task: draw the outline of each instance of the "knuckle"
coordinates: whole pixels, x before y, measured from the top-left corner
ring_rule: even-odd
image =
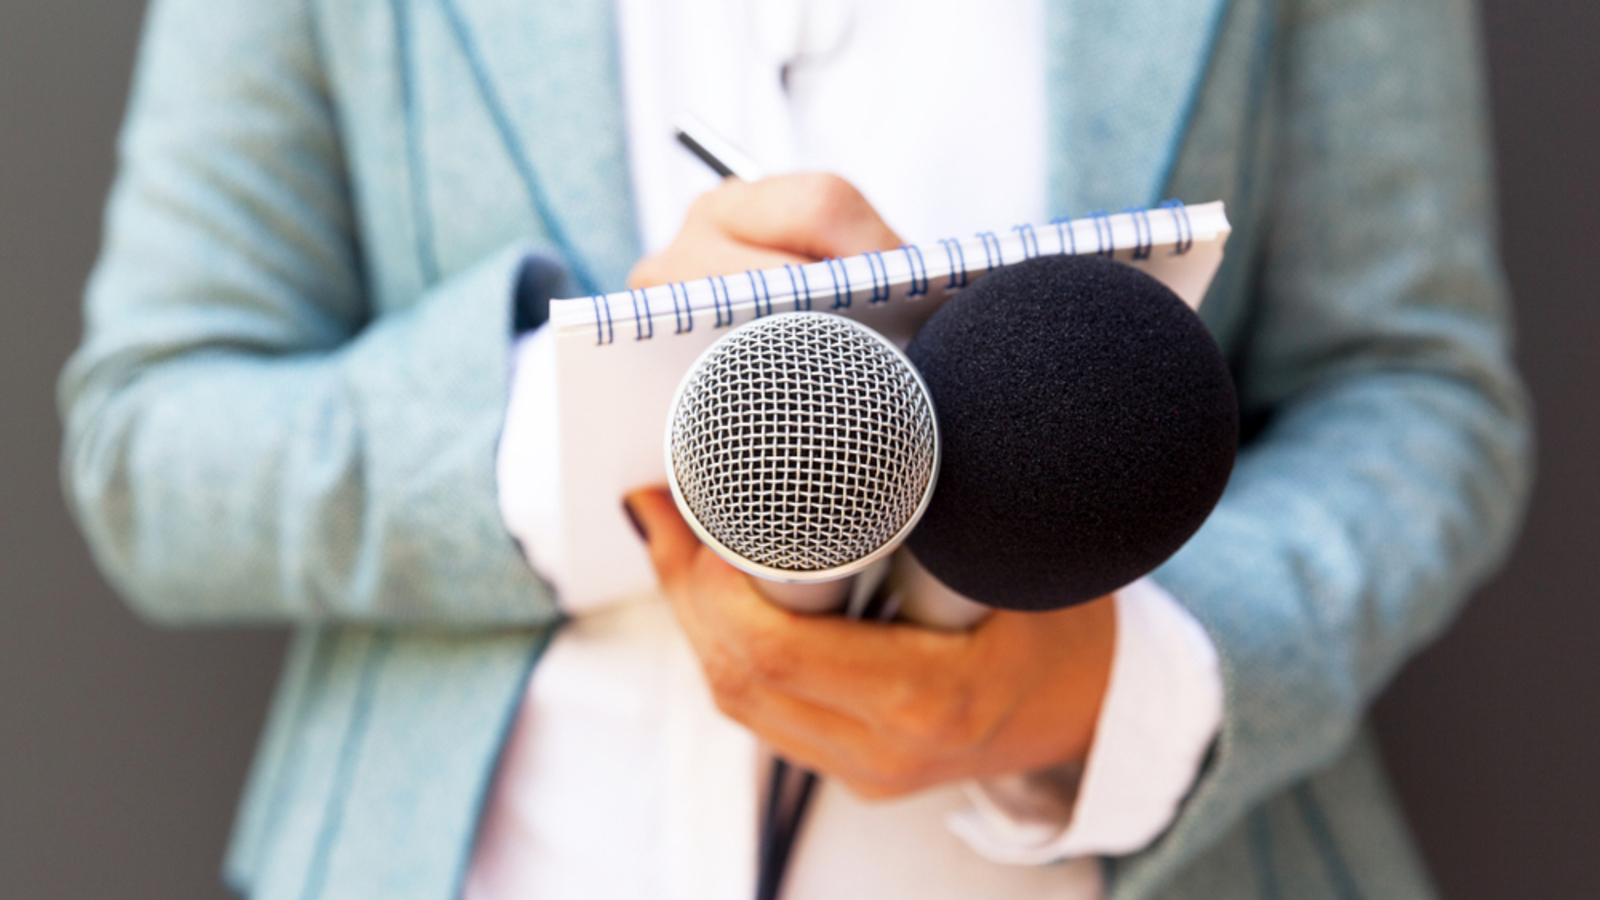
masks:
[[[868,802],[880,802],[894,799],[897,795],[891,790],[875,782],[859,779],[845,780],[846,787],[861,800]]]
[[[744,672],[723,654],[714,654],[703,661],[703,668],[714,699],[719,709],[732,718],[749,707],[750,683]]]
[[[881,799],[905,795],[917,789],[924,781],[925,762],[919,757],[901,752],[888,752],[875,756],[866,767],[863,782],[871,787]]]
[[[792,678],[796,670],[798,660],[792,644],[777,628],[754,629],[747,638],[750,668],[755,678],[767,683],[782,683]]]
[[[719,712],[728,719],[744,724],[749,705],[722,693],[718,692],[713,694],[714,705]]]
[[[865,204],[864,198],[855,187],[841,177],[825,173],[815,173],[805,176],[799,187],[800,199],[800,218],[808,224],[817,228],[833,227],[858,217]]]
[[[718,186],[718,188],[702,193],[693,200],[686,215],[686,219],[690,221],[701,221],[713,219],[722,200],[721,194],[726,188]]]
[[[630,272],[627,279],[627,286],[631,288],[641,288],[654,286],[663,283],[662,271],[664,266],[658,255],[651,255],[643,258],[638,261]]]
[[[795,668],[791,653],[786,649],[775,645],[754,650],[751,662],[751,668],[756,678],[767,683],[783,683],[789,681],[793,676]]]
[[[965,747],[977,741],[980,730],[971,711],[970,705],[960,693],[944,694],[918,692],[896,704],[891,716],[892,726],[908,741],[918,744],[945,747]]]
[[[684,229],[707,229],[722,231],[726,229],[726,222],[731,212],[749,202],[749,185],[734,179],[727,179],[722,184],[697,196],[691,204],[685,219]]]

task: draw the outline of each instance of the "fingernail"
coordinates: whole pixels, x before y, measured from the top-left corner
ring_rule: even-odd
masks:
[[[648,535],[641,521],[628,500],[624,499],[622,502],[622,507],[633,529],[641,541],[648,541]]]

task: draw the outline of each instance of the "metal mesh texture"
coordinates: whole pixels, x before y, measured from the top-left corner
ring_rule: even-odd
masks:
[[[937,465],[937,435],[931,401],[908,363],[861,324],[821,313],[791,313],[764,318],[728,334],[713,346],[684,385],[670,424],[671,462],[680,493],[700,525],[718,541],[750,562],[784,571],[817,572],[857,562],[887,544],[916,514]]]

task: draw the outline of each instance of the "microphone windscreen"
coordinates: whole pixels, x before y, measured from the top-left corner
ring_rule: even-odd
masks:
[[[784,312],[748,322],[714,341],[686,372],[670,410],[664,451],[669,485],[688,525],[719,555],[750,574],[779,581],[815,582],[844,578],[897,548],[926,505],[938,470],[938,431],[931,399],[912,365],[889,341],[862,324],[823,312]]]
[[[999,608],[1040,611],[1086,602],[1120,588],[1153,570],[1180,548],[1208,517],[1227,483],[1237,447],[1238,415],[1233,383],[1220,351],[1199,318],[1161,282],[1127,265],[1092,256],[1042,257],[994,272],[949,300],[924,326],[907,350],[932,395],[942,439],[942,471],[929,508],[907,543],[920,562],[945,585],[975,600]]]

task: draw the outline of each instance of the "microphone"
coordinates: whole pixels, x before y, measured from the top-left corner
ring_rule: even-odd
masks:
[[[724,559],[751,575],[768,598],[799,612],[837,609],[857,572],[876,567],[902,543],[885,589],[885,610],[933,627],[965,629],[996,608],[1041,612],[1087,602],[1132,582],[1165,561],[1198,529],[1223,494],[1236,455],[1238,415],[1232,380],[1220,352],[1198,317],[1164,285],[1136,269],[1098,257],[1041,257],[990,274],[943,304],[903,354],[866,326],[823,313],[787,313],[756,320],[720,338],[691,366],[673,401],[665,447],[670,490],[696,535]],[[788,767],[775,762],[757,896],[774,897],[816,777],[805,775],[786,828],[776,831],[778,800]]]
[[[681,381],[671,407],[664,448],[669,485],[681,513],[700,539],[723,559],[752,576],[764,596],[793,611],[813,613],[837,610],[852,592],[853,576],[870,568],[879,573],[929,505],[939,469],[940,443],[933,402],[918,372],[895,346],[867,326],[823,312],[790,312],[759,318],[725,334],[703,352]],[[872,579],[863,579],[862,589],[876,586]]]
[[[766,598],[796,612],[819,613],[837,610],[849,597],[849,615],[859,619],[888,566],[888,557],[917,523],[932,497],[939,468],[939,434],[931,398],[915,368],[895,346],[867,326],[822,312],[791,312],[759,318],[723,335],[700,355],[680,383],[671,406],[664,451],[670,489],[682,516],[701,540],[726,561],[747,573]],[[790,764],[774,757],[762,821],[756,900],[776,898],[799,825],[818,780],[814,773],[800,771],[796,784]]]
[[[942,471],[936,493],[897,561],[891,585],[901,588],[908,607],[951,592],[994,608],[1041,612],[1091,601],[1148,574],[1178,550],[1207,519],[1227,484],[1237,450],[1238,412],[1234,386],[1222,354],[1198,316],[1161,282],[1137,269],[1096,256],[1039,257],[989,274],[945,303],[925,324],[906,350],[930,391],[941,428]]]

